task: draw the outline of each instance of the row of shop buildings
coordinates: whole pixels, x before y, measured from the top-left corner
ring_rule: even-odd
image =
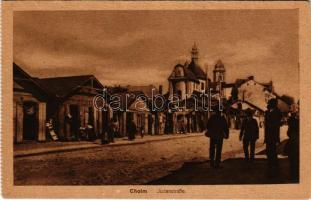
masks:
[[[205,72],[199,65],[199,52],[195,43],[191,51],[191,62],[187,61],[183,64],[176,64],[168,78],[169,85],[168,92],[164,94],[162,86],[156,87],[152,85],[144,86],[106,87],[93,75],[46,78],[34,78],[13,62],[14,78],[14,142],[19,143],[30,140],[43,141],[49,140],[50,136],[47,130],[46,123],[52,119],[54,132],[60,140],[73,140],[80,129],[91,126],[96,138],[101,137],[106,131],[109,124],[112,120],[118,123],[118,137],[127,136],[127,125],[131,119],[136,124],[137,134],[164,134],[194,132],[200,132],[204,130],[207,119],[212,113],[211,109],[219,109],[220,102],[228,122],[232,128],[239,128],[243,117],[243,111],[249,108],[253,109],[259,120],[263,119],[263,114],[269,99],[274,98],[278,99],[280,109],[285,113],[289,111],[291,103],[274,92],[272,82],[266,83],[259,83],[251,76],[245,79],[238,79],[232,83],[226,82],[226,70],[221,60],[217,61],[214,67],[212,78],[208,77],[207,68]],[[120,109],[116,110],[111,107],[110,100],[106,100],[106,109],[96,109],[94,102],[94,97],[103,93],[105,91],[108,97],[118,96]],[[178,110],[174,109],[170,104],[174,95],[179,97]],[[201,94],[210,94],[212,98],[200,99]],[[162,96],[165,101],[155,98],[152,98],[157,95]],[[208,111],[202,109],[206,103],[209,107]],[[154,106],[162,108],[154,110]]]
[[[13,62],[13,76],[14,81],[13,92],[13,99],[14,111],[13,115],[14,127],[14,143],[20,143],[30,141],[46,141],[52,138],[46,124],[52,121],[54,132],[59,140],[74,140],[78,132],[83,128],[92,127],[96,139],[105,133],[109,124],[112,120],[117,121],[118,127],[118,133],[117,137],[123,137],[127,136],[127,123],[132,119],[136,125],[137,130],[137,134],[169,134],[178,132],[176,120],[176,116],[164,108],[157,110],[152,109],[152,102],[151,94],[152,92],[156,95],[162,94],[162,85],[158,89],[154,85],[135,87],[130,86],[124,87],[105,87],[95,76],[91,75],[61,77],[47,78],[37,78],[30,75],[19,66]],[[103,93],[103,90],[107,92],[109,97],[114,95],[119,97],[121,110],[115,110],[110,107],[110,104],[106,103],[106,109],[97,109],[94,103],[95,96]],[[187,130],[193,132],[198,132],[198,127],[191,125],[189,120]],[[137,96],[144,97],[144,99],[137,98]],[[136,105],[140,105],[139,110]],[[166,99],[164,104],[167,104]]]
[[[41,79],[32,77],[20,67],[14,63],[13,68],[14,84],[13,88],[14,110],[14,141],[17,143],[30,140],[42,141],[46,141],[48,137],[46,123],[51,119],[53,119],[53,126],[58,138],[66,140],[71,138],[74,131],[80,127],[85,127],[90,123],[94,128],[94,130],[100,134],[106,123],[108,113],[100,112],[94,109],[93,102],[93,97],[103,89],[103,85],[92,75],[82,76],[63,77],[53,78],[45,78]],[[74,121],[79,124],[72,126],[69,120]]]

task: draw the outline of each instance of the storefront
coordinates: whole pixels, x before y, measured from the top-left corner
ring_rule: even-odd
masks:
[[[112,114],[110,109],[102,110],[96,108],[93,101],[95,96],[102,93],[104,88],[100,82],[92,75],[84,76],[61,77],[41,79],[37,80],[48,90],[55,95],[55,102],[48,102],[47,106],[48,108],[48,112],[47,116],[55,121],[55,131],[61,140],[71,140],[80,139],[81,131],[83,130],[90,129],[92,135],[88,136],[88,139],[95,139],[100,137],[106,129]]]
[[[45,129],[46,115],[46,103],[49,97],[47,93],[23,70],[15,64],[13,64],[13,107],[14,141],[15,143],[19,143],[29,141],[45,141],[46,139]]]

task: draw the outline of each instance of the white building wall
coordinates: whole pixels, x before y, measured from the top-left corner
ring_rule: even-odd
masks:
[[[267,101],[271,98],[272,98],[269,92],[264,91],[264,86],[255,82],[254,80],[250,80],[242,84],[238,90],[238,99],[247,101],[260,108],[263,110],[266,110]]]
[[[189,97],[193,92],[195,88],[195,83],[191,81],[188,81],[187,84],[187,88],[188,90],[187,93]]]
[[[230,97],[231,95],[232,88],[224,88],[224,94],[226,98]]]
[[[176,90],[176,92],[181,91],[181,98],[184,99],[185,99],[186,95],[186,85],[185,81],[181,81],[177,82],[175,86]]]

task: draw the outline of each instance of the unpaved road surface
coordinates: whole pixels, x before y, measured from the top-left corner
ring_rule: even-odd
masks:
[[[14,185],[111,185],[122,184],[126,185],[133,184],[144,184],[170,174],[174,170],[179,169],[185,162],[202,161],[208,160],[209,146],[209,140],[203,134],[199,134],[195,137],[178,138],[170,140],[158,141],[143,144],[105,147],[101,148],[59,153],[33,156],[26,157],[14,158]],[[229,139],[224,142],[223,151],[223,159],[229,158],[242,151],[242,145],[238,138],[238,131],[231,131]],[[258,146],[262,146],[262,139],[258,142]]]

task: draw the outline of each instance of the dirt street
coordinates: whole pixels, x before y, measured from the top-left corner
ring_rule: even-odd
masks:
[[[144,144],[117,146],[77,151],[59,153],[17,158],[14,159],[14,181],[15,185],[98,185],[131,184],[144,184],[167,175],[172,171],[181,167],[185,162],[196,161],[206,161],[208,157],[209,140],[202,133],[196,137],[181,138],[163,141],[157,141]],[[231,131],[229,140],[224,141],[223,154],[223,159],[234,157],[235,153],[242,153],[242,146],[238,139],[238,131]],[[263,136],[261,131],[261,139],[258,143],[259,147],[261,145]]]

